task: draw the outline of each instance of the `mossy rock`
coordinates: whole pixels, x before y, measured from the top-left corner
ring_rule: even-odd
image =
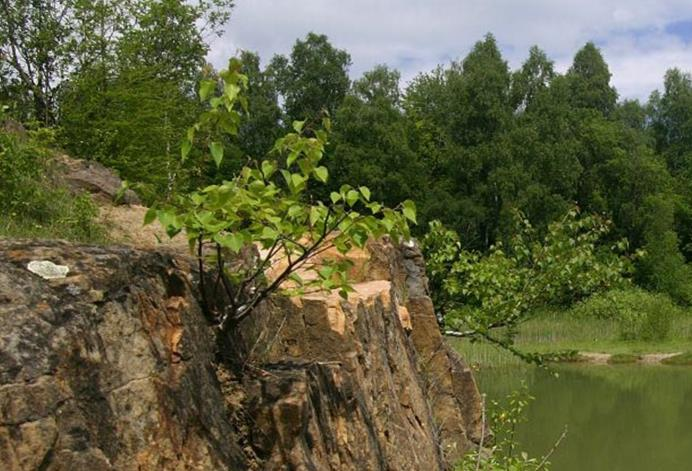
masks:
[[[686,366],[692,366],[692,352],[685,352],[662,360],[662,363],[667,365]]]

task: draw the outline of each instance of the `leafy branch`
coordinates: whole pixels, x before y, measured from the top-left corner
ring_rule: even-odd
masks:
[[[223,331],[231,329],[251,314],[258,304],[276,292],[299,294],[309,289],[336,290],[345,298],[353,289],[346,275],[351,263],[344,257],[353,247],[364,248],[369,238],[387,236],[395,240],[409,237],[408,223],[416,221],[415,204],[407,200],[393,210],[371,200],[369,188],[345,185],[330,194],[328,203],[310,200],[308,189],[312,183],[325,183],[329,176],[327,168],[321,164],[330,131],[330,120],[324,117],[321,128],[306,128],[304,121],[294,121],[292,131],[276,141],[267,158],[256,165],[243,167],[234,178],[178,197],[171,205],[149,209],[144,223],[158,220],[172,237],[184,231],[191,248],[197,255],[203,304],[207,317]],[[195,145],[205,144],[207,157],[220,166],[224,157],[224,138],[236,135],[249,106],[244,95],[248,85],[247,77],[242,74],[240,61],[232,59],[227,70],[220,73],[220,81],[204,80],[200,87],[200,98],[209,107],[188,131],[181,145],[181,158],[185,160]],[[329,259],[320,257],[333,248],[339,256]],[[208,295],[214,295],[216,303],[209,302]],[[224,302],[219,308],[219,292]],[[210,273],[214,283],[207,285]]]

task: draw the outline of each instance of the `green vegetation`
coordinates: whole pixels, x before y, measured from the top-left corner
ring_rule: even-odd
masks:
[[[561,220],[550,224],[546,235],[539,239],[530,223],[521,214],[517,215],[517,230],[506,246],[493,246],[488,255],[462,250],[457,234],[444,228],[437,222],[431,223],[431,229],[422,242],[436,307],[441,315],[448,334],[476,339],[481,338],[503,347],[527,360],[539,362],[543,359],[513,347],[515,333],[519,325],[527,320],[541,306],[567,306],[592,294],[614,287],[627,285],[623,276],[629,269],[630,261],[611,250],[597,250],[597,243],[609,232],[609,222],[595,217],[580,217],[574,209]],[[622,251],[627,244],[623,240],[616,245]]]
[[[650,293],[640,289],[629,289],[625,290],[615,290],[595,295],[584,302],[576,305],[568,315],[573,315],[578,318],[586,318],[611,319],[617,322],[620,332],[620,336],[623,340],[664,341],[669,335],[673,319],[684,315],[683,310],[674,304],[668,296],[658,293]]]
[[[692,312],[688,308],[672,319],[669,335],[663,340],[650,341],[622,339],[620,322],[613,318],[581,317],[574,314],[574,310],[542,310],[534,313],[533,317],[517,327],[513,346],[523,352],[530,352],[544,354],[573,351],[636,355],[659,353],[671,353],[689,351],[692,340]],[[503,349],[485,342],[473,342],[469,339],[453,338],[449,337],[449,341],[468,363],[483,368],[508,366],[519,367],[524,361]],[[579,361],[579,357],[572,357],[572,361]]]
[[[454,469],[458,471],[469,471],[473,470],[496,471],[506,470],[523,471],[534,471],[551,469],[549,459],[566,435],[566,430],[561,436],[557,437],[554,446],[541,458],[530,457],[525,451],[520,451],[517,436],[518,427],[526,421],[526,408],[534,398],[529,395],[527,386],[523,385],[521,389],[515,390],[508,394],[503,401],[491,399],[489,407],[489,420],[483,426],[489,426],[494,435],[492,442],[486,444],[487,448],[483,450],[479,449],[467,454],[461,462],[456,465]]]
[[[325,259],[313,264],[315,257],[333,247],[344,256],[353,247],[364,248],[368,238],[387,236],[396,241],[410,237],[408,223],[416,221],[415,204],[408,200],[402,203],[398,212],[371,200],[371,192],[365,185],[356,188],[343,184],[339,191],[330,193],[330,203],[312,202],[304,196],[312,182],[328,182],[329,170],[320,164],[327,141],[330,122],[325,118],[322,129],[306,129],[304,121],[294,121],[293,131],[278,139],[270,153],[286,156],[285,161],[264,160],[255,167],[244,166],[233,179],[189,193],[180,194],[172,204],[151,208],[146,215],[145,224],[158,219],[172,237],[183,231],[198,257],[203,303],[207,315],[223,332],[235,328],[260,302],[276,292],[286,289],[285,282],[293,282],[288,291],[293,293],[311,288],[326,290],[338,289],[344,299],[352,289],[346,274],[351,262],[347,259]],[[225,135],[237,136],[243,115],[248,109],[247,97],[248,77],[241,73],[242,67],[238,60],[230,60],[229,68],[219,74],[221,81],[202,80],[199,93],[202,101],[209,103],[209,108],[188,131],[181,148],[182,160],[186,159],[196,144],[204,144],[206,156],[220,168],[224,159],[224,146],[221,138]],[[205,285],[205,263],[214,267],[215,279],[210,297]],[[267,277],[268,270],[282,261],[286,262],[272,278]],[[215,291],[222,286],[221,294]]]
[[[688,366],[692,365],[692,352],[689,351],[663,360],[662,361],[663,364],[672,365]]]
[[[30,131],[25,135],[13,131],[0,128],[0,237],[45,238],[57,238],[85,242],[102,242],[105,234],[95,221],[98,211],[88,194],[73,196],[68,189],[56,184],[54,178],[55,169],[49,148],[53,135],[45,130]],[[5,121],[0,111],[0,126]]]

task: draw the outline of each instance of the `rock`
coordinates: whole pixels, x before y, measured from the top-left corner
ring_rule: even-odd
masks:
[[[443,469],[456,461],[478,441],[482,433],[480,397],[471,371],[445,342],[440,332],[428,291],[422,255],[417,248],[409,246],[395,247],[385,241],[369,244],[369,256],[357,256],[352,272],[362,274],[347,301],[336,295],[317,294],[289,300],[281,299],[246,321],[241,328],[243,336],[233,341],[244,343],[251,363],[268,365],[268,375],[253,386],[255,390],[283,391],[287,400],[302,412],[294,414],[292,423],[276,421],[276,396],[265,402],[259,401],[250,408],[253,420],[262,425],[262,455],[272,463],[290,463],[290,469],[423,469]],[[325,409],[319,392],[326,389],[348,397],[345,403],[356,404],[361,408],[334,407]],[[286,445],[292,450],[305,450],[306,444],[342,443],[331,448],[327,445],[313,453],[286,453]],[[337,430],[349,437],[360,436],[368,440],[340,442]],[[289,445],[283,443],[286,436],[293,437]],[[314,421],[318,410],[323,420]],[[387,464],[381,466],[375,458]]]
[[[248,469],[248,461],[235,440],[214,367],[214,340],[191,293],[187,275],[167,256],[121,248],[78,247],[56,242],[37,243],[0,241],[0,460],[5,470],[62,469]],[[49,259],[71,267],[78,280],[45,280],[26,271],[26,263],[36,258]],[[70,293],[70,286],[81,286],[80,294]]]
[[[385,241],[372,244],[357,259],[355,291],[345,301],[336,294],[322,293],[296,298],[275,297],[266,302],[229,337],[217,339],[201,313],[191,279],[195,277],[186,260],[161,253],[118,247],[75,246],[59,242],[0,241],[0,460],[6,469],[105,469],[430,470],[444,470],[480,438],[480,400],[471,372],[444,342],[437,327],[420,254],[415,247],[395,247]],[[40,259],[71,267],[69,277],[45,280],[26,270],[28,261]],[[231,367],[241,362],[243,375]]]
[[[66,155],[60,155],[56,157],[59,166],[59,170],[60,180],[65,182],[74,192],[86,192],[91,194],[93,198],[99,200],[103,203],[112,203],[120,190],[122,185],[122,180],[118,177],[114,171],[95,161],[90,161],[70,158]],[[127,189],[122,196],[121,202],[127,204],[141,204],[140,199],[134,191]]]
[[[44,260],[36,261],[38,260],[32,260],[27,265],[27,269],[31,272],[45,279],[56,279],[65,278],[69,271],[69,267],[62,265],[57,265],[50,261]]]

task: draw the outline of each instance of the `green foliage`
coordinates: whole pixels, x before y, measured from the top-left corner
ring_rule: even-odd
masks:
[[[104,240],[104,232],[95,222],[98,211],[88,194],[72,195],[67,189],[57,185],[54,179],[50,151],[41,143],[52,134],[44,130],[30,131],[28,138],[24,138],[12,132],[0,131],[0,235],[12,237],[48,237],[91,242]]]
[[[610,222],[597,216],[580,216],[577,210],[571,210],[563,219],[551,224],[546,235],[540,238],[522,214],[517,214],[517,230],[507,245],[494,246],[487,255],[463,250],[457,236],[437,222],[430,223],[430,231],[423,239],[422,243],[435,304],[444,320],[444,324],[458,335],[485,339],[511,349],[516,326],[528,319],[537,307],[548,305],[568,305],[590,295],[625,283],[623,276],[630,271],[630,260],[619,255],[626,247],[626,241],[621,241],[611,247],[601,245],[610,228]],[[502,338],[495,337],[490,331],[503,327]]]
[[[274,56],[269,67],[277,88],[285,100],[286,125],[295,120],[317,120],[324,111],[333,116],[349,88],[348,68],[351,63],[350,55],[345,51],[333,47],[326,36],[313,33],[309,33],[304,40],[297,40],[294,45],[290,57]]]
[[[674,304],[670,297],[664,294],[647,292],[639,288],[628,288],[599,293],[576,305],[568,314],[581,318],[589,317],[601,319],[612,319],[618,322],[621,338],[627,340],[660,341],[668,337],[673,319],[682,314],[682,310]]]
[[[58,96],[65,82],[73,73],[97,67],[109,70],[115,58],[130,64],[134,62],[165,65],[168,76],[183,81],[192,78],[184,73],[196,64],[201,66],[207,47],[201,39],[203,33],[220,33],[222,24],[228,19],[232,0],[142,0],[134,2],[124,2],[117,0],[102,0],[98,2],[82,0],[18,0],[0,2],[0,54],[3,58],[0,77],[4,78],[2,87],[12,101],[22,103],[21,118],[38,120],[44,125],[54,125],[58,115]],[[201,30],[197,23],[206,25]]]
[[[678,355],[662,360],[662,363],[667,365],[690,366],[692,365],[692,352],[685,352]]]
[[[325,160],[333,180],[329,188],[336,189],[344,182],[366,186],[372,190],[373,196],[390,206],[409,198],[419,200],[425,185],[424,169],[409,146],[409,130],[407,122],[399,106],[399,74],[380,65],[355,82],[352,89],[335,114],[335,130],[331,140],[331,152]]]
[[[575,56],[573,63],[567,75],[570,85],[571,99],[575,107],[595,109],[606,116],[614,109],[617,98],[617,92],[610,85],[611,74],[599,50],[592,42],[588,42]]]
[[[321,164],[330,128],[330,121],[325,118],[321,129],[307,129],[304,121],[293,121],[293,131],[276,140],[271,153],[278,158],[264,160],[255,167],[246,166],[232,179],[180,196],[174,204],[150,209],[144,222],[158,219],[171,237],[184,230],[192,250],[197,249],[202,281],[207,248],[211,251],[211,262],[218,272],[216,286],[222,286],[227,304],[219,311],[207,306],[208,313],[222,330],[231,328],[250,314],[258,303],[275,292],[284,290],[291,294],[309,289],[337,290],[345,298],[352,289],[346,274],[349,264],[346,259],[313,261],[316,256],[333,247],[341,254],[347,254],[352,247],[364,248],[368,238],[387,235],[397,240],[409,237],[407,221],[415,223],[415,204],[406,200],[398,212],[371,200],[370,190],[366,187],[355,188],[346,184],[330,194],[330,204],[310,201],[307,195],[311,183],[328,181],[328,170]],[[248,107],[246,96],[248,81],[238,60],[231,60],[228,69],[220,73],[221,84],[202,82],[199,95],[210,107],[188,131],[182,146],[183,161],[196,145],[220,167],[224,158],[222,135],[238,135],[243,116]],[[274,275],[268,276],[267,271],[276,264],[280,267]],[[286,156],[280,163],[278,156]],[[220,94],[211,92],[220,89]]]
[[[550,456],[560,444],[566,433],[559,437],[552,450],[541,458],[531,457],[525,452],[518,449],[519,445],[516,436],[517,425],[526,421],[525,412],[527,407],[534,398],[528,393],[528,388],[524,385],[522,389],[516,390],[510,393],[503,402],[493,400],[490,405],[490,416],[489,425],[495,436],[494,443],[490,444],[487,450],[477,450],[469,453],[454,468],[458,471],[471,471],[475,470],[492,471],[533,471],[550,469],[550,464],[548,460]]]

